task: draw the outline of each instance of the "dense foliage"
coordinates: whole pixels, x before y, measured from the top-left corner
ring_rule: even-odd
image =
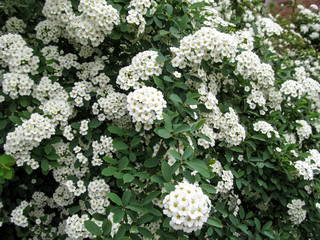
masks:
[[[1,14],[0,51],[0,143],[1,147],[0,164],[0,235],[2,239],[133,239],[320,239],[320,152],[320,81],[319,34],[319,17],[307,18],[302,13],[295,23],[274,20],[260,1],[244,0],[51,0],[5,0],[0,3]],[[318,12],[317,6],[311,6],[312,12]]]

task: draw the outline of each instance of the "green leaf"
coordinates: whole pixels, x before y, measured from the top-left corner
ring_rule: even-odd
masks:
[[[107,196],[111,199],[110,200],[115,203],[119,206],[123,205],[122,204],[122,202],[119,196],[114,193],[110,193],[112,192],[108,193],[107,192]]]
[[[164,27],[163,26],[162,21],[161,23],[161,19],[160,21],[156,16],[153,16],[153,19],[156,25],[160,28]]]
[[[96,236],[100,236],[102,235],[102,231],[98,225],[92,221],[90,220],[86,220],[84,223],[84,225],[88,231],[92,234]]]
[[[244,152],[242,148],[235,146],[231,147],[230,146],[230,150],[237,152],[242,153]]]
[[[125,213],[124,212],[121,208],[118,208],[117,211],[114,212],[113,221],[114,223],[118,223],[122,221]]]
[[[160,176],[156,175],[152,175],[154,176],[151,176],[151,181],[154,182],[161,184],[165,183],[164,182],[164,179]]]
[[[189,24],[189,19],[188,15],[185,15],[181,18],[180,23],[180,28],[184,30],[187,28],[188,28]]]
[[[9,116],[9,120],[12,121],[12,122],[17,124],[20,125],[22,124],[22,122],[20,118],[16,116]]]
[[[223,228],[223,226],[220,220],[216,218],[212,217],[209,217],[207,221],[208,224],[215,227],[219,228]]]
[[[147,229],[143,227],[138,227],[138,230],[141,235],[147,238],[153,238],[153,234]]]
[[[239,222],[238,218],[236,218],[233,214],[229,214],[228,218],[229,216],[229,219],[234,226],[236,226]]]
[[[181,155],[175,150],[171,150],[169,151],[170,153],[175,159],[180,160],[181,160]]]
[[[74,214],[81,210],[81,208],[78,204],[78,206],[70,207],[68,211],[70,214]]]
[[[126,208],[136,212],[145,213],[146,213],[146,210],[142,207],[140,205],[134,204],[130,204],[126,206]]]
[[[162,63],[166,61],[167,59],[163,54],[159,52],[157,58],[156,56],[156,60],[158,63]]]
[[[250,234],[248,232],[248,226],[244,224],[239,224],[237,227],[243,232],[246,234]]]
[[[0,156],[0,164],[4,165],[5,166],[10,167],[14,165],[16,161],[13,157],[9,155],[4,154]]]
[[[111,125],[109,126],[108,127],[108,131],[111,133],[113,133],[119,136],[122,136],[123,134],[123,133],[122,129],[116,126]]]
[[[160,129],[155,133],[161,137],[165,139],[167,139],[171,138],[171,133],[166,129]]]
[[[198,160],[195,160],[191,161],[185,161],[186,164],[194,170],[198,171],[203,177],[207,178],[211,177],[210,176],[207,165],[202,161]]]
[[[42,159],[41,162],[41,169],[46,172],[48,171],[49,167],[49,161],[46,159]]]
[[[105,176],[110,176],[114,175],[114,174],[117,170],[117,168],[112,166],[111,167],[105,168],[102,170],[101,174]]]
[[[155,83],[158,87],[159,89],[164,90],[164,86],[162,80],[156,76],[153,76],[153,79]]]
[[[182,101],[180,97],[176,94],[172,94],[168,97],[175,103],[179,103],[182,104]]]
[[[203,119],[199,121],[198,121],[195,127],[195,131],[199,130],[201,127],[202,126],[205,124],[206,120],[207,119]]]
[[[173,6],[170,4],[166,4],[166,11],[169,16],[172,16],[173,10]]]
[[[4,128],[6,127],[8,122],[5,120],[0,120],[0,130],[6,129]]]
[[[130,175],[132,174],[127,173],[125,175],[124,173],[123,179],[124,183],[131,182],[132,182],[132,181],[134,178],[134,176]]]
[[[105,156],[104,158],[103,156],[103,160],[108,163],[113,164],[117,164],[117,160],[114,159],[110,157]]]
[[[259,220],[260,219],[254,218],[254,222],[256,227],[257,232],[258,230],[259,232],[261,228],[261,224]]]
[[[264,231],[269,229],[272,225],[272,221],[268,221],[267,223],[263,225],[262,230]]]
[[[113,142],[113,147],[118,150],[121,151],[121,150],[125,150],[129,148],[129,146],[121,140],[119,139],[114,139]]]
[[[159,162],[159,159],[157,158],[149,158],[144,161],[144,166],[148,168],[151,168],[157,166]]]
[[[130,201],[132,195],[131,191],[125,191],[122,196],[122,202],[124,206],[128,205],[128,204]]]
[[[112,223],[108,220],[106,220],[108,219],[104,220],[102,226],[103,234],[105,235],[109,235],[109,234],[111,231],[112,227]]]
[[[197,8],[201,8],[207,5],[205,2],[198,2],[194,3],[189,7],[190,9]]]
[[[47,156],[47,159],[51,160],[55,160],[59,159],[59,155],[58,155],[55,153],[51,153],[51,154]]]
[[[152,201],[152,200],[158,196],[161,192],[159,191],[154,191],[156,192],[151,192],[151,193],[147,195],[143,202],[143,205],[145,205]]]
[[[162,162],[161,167],[161,171],[162,175],[166,182],[169,182],[171,179],[171,169],[168,163],[164,162]]]
[[[174,134],[177,134],[181,132],[186,132],[190,131],[190,126],[186,124],[182,124],[184,125],[178,125],[174,130]]]
[[[252,138],[258,140],[263,141],[267,141],[266,137],[262,135],[258,134],[260,135],[256,134],[258,135],[253,135]]]
[[[174,82],[174,80],[171,80],[173,79],[168,76],[164,76],[163,79],[167,82]]]
[[[14,169],[10,167],[9,169],[4,169],[4,173],[3,177],[6,179],[12,179],[14,175]]]
[[[167,131],[172,131],[172,122],[171,122],[172,120],[170,116],[168,114],[164,113],[163,114],[163,118],[165,122],[165,129],[169,130]]]
[[[175,189],[174,185],[167,183],[162,184],[164,185],[164,187],[169,194],[170,192],[175,190]]]
[[[216,190],[212,185],[208,184],[202,184],[200,187],[204,190],[209,193],[215,194],[216,192]]]
[[[89,128],[96,128],[98,127],[103,123],[101,122],[96,118],[95,118],[91,120],[88,125]]]
[[[191,155],[192,157],[193,151],[193,150],[190,146],[188,147],[187,147],[183,154],[182,159],[187,160]]]

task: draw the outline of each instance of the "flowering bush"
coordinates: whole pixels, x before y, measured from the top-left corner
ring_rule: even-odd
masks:
[[[98,239],[135,240],[150,239],[320,239],[320,61],[319,52],[295,30],[308,32],[304,28],[280,23],[268,13],[260,1],[248,0],[225,1],[211,0],[42,0],[5,0],[0,3],[2,10],[0,36],[0,146],[0,230],[2,239]],[[314,17],[307,22],[315,33],[318,18]],[[314,33],[310,35],[312,44],[318,39]]]

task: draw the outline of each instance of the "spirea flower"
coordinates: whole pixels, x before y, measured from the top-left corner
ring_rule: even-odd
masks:
[[[145,124],[144,126],[145,130],[149,130],[155,119],[156,120],[160,120],[163,118],[162,113],[167,104],[163,96],[162,92],[152,87],[147,87],[145,86],[139,89],[138,89],[133,92],[130,92],[127,98],[128,105],[127,106],[129,113],[132,117],[133,122],[139,122]]]
[[[203,225],[208,219],[211,207],[211,204],[208,196],[204,195],[201,188],[194,184],[191,184],[186,181],[184,181],[175,186],[175,190],[165,197],[163,201],[164,207],[164,214],[171,218],[170,223],[171,227],[176,230],[182,230],[188,233],[199,230],[201,229]]]
[[[289,208],[288,212],[289,216],[289,218],[295,226],[299,224],[303,221],[305,220],[306,216],[306,210],[303,210],[302,208],[305,204],[305,202],[299,199],[293,199],[290,204],[289,202],[287,205],[288,209]]]
[[[255,131],[259,132],[259,131],[264,134],[266,134],[268,138],[270,138],[272,137],[271,133],[274,133],[275,135],[275,137],[279,138],[280,136],[278,132],[278,131],[275,130],[272,126],[272,125],[265,121],[259,121],[253,124],[254,130]]]

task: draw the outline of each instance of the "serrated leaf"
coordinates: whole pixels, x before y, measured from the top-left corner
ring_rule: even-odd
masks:
[[[122,201],[119,196],[114,193],[110,193],[112,192],[108,193],[107,194],[107,195],[111,201],[115,203],[119,206],[123,205],[122,204]]]
[[[84,223],[84,225],[88,231],[92,234],[96,236],[100,236],[102,235],[102,231],[98,225],[92,221],[90,220],[86,220]]]
[[[267,223],[263,225],[262,230],[264,231],[269,229],[272,225],[272,221],[268,221]]]
[[[216,218],[212,217],[209,217],[207,221],[207,225],[208,224],[215,227],[219,228],[223,228],[223,226],[220,220]]]

